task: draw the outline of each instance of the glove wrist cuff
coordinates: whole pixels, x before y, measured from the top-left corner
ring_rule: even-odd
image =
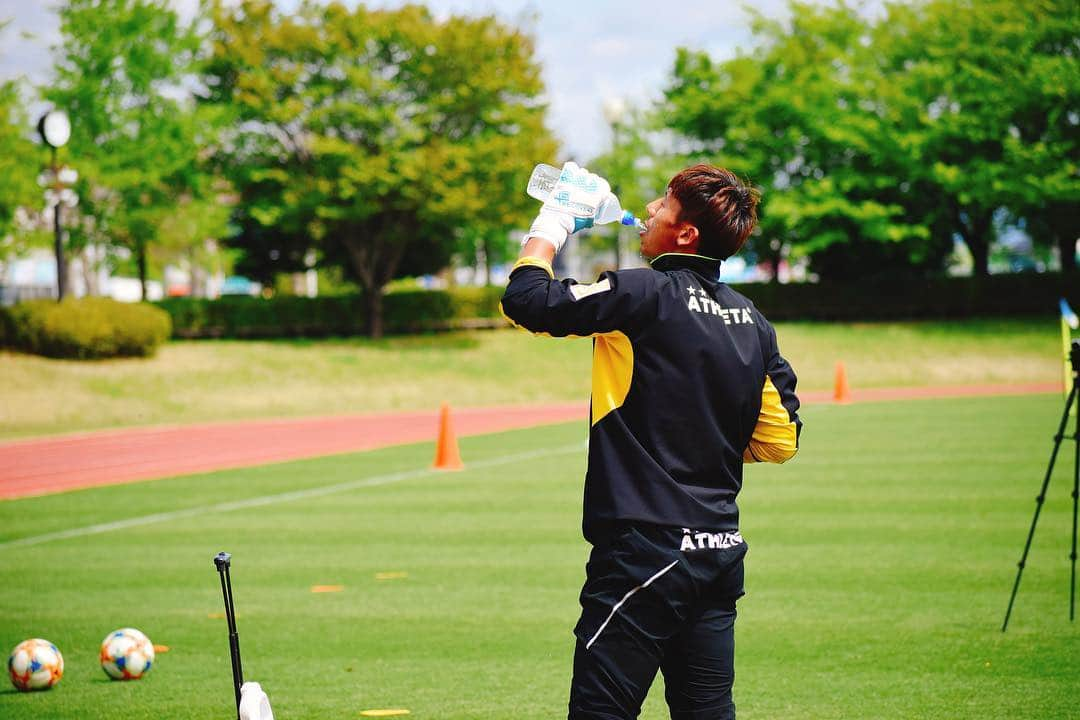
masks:
[[[566,241],[569,233],[562,223],[560,219],[549,214],[541,213],[534,221],[528,233],[523,237],[522,245],[526,244],[530,238],[537,237],[551,243],[555,248],[556,253],[560,252]]]

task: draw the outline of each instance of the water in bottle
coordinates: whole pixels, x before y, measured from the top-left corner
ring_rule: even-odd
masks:
[[[546,200],[557,183],[561,174],[561,169],[547,164],[542,163],[535,166],[526,190],[529,196],[542,202]],[[632,226],[641,234],[646,230],[644,223],[629,211],[623,211],[616,197],[612,194],[608,199],[601,203],[597,210],[594,224],[604,224],[618,221],[621,225]]]

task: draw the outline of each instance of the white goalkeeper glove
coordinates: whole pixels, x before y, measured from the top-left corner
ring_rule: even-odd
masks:
[[[603,178],[572,162],[566,162],[563,167],[560,177],[541,209],[524,239],[523,244],[533,237],[544,239],[555,247],[556,253],[560,251],[570,234],[592,226],[600,204],[611,194],[609,183]]]

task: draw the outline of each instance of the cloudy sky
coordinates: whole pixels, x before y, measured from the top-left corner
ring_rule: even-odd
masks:
[[[549,124],[562,141],[566,157],[549,159],[560,162],[566,159],[585,160],[603,151],[611,138],[602,112],[605,102],[620,101],[637,106],[659,96],[672,66],[676,46],[704,49],[717,58],[733,56],[737,48],[749,46],[748,19],[742,3],[725,0],[547,0],[538,3],[521,0],[429,0],[425,2],[439,18],[448,14],[495,14],[503,20],[528,29],[536,39],[538,56],[544,71],[550,109]],[[0,79],[22,75],[37,83],[47,82],[50,70],[50,48],[59,41],[55,3],[48,0],[0,0],[0,18],[12,21],[0,37]],[[772,17],[783,15],[787,0],[755,0],[754,7]],[[198,0],[171,0],[182,16],[190,17]],[[404,3],[395,0],[366,3],[370,6],[394,7]],[[278,5],[287,10],[298,5],[297,0],[278,0]]]

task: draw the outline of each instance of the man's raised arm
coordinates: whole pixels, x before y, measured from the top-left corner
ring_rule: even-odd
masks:
[[[592,225],[597,208],[611,193],[606,180],[572,163],[567,163],[558,182],[545,202],[525,239],[523,249],[513,269],[501,303],[501,311],[512,323],[531,331],[560,337],[596,335],[621,329],[639,312],[648,295],[640,285],[643,279],[630,274],[605,273],[598,282],[590,285],[580,284],[573,280],[556,281],[551,263],[570,235]]]

